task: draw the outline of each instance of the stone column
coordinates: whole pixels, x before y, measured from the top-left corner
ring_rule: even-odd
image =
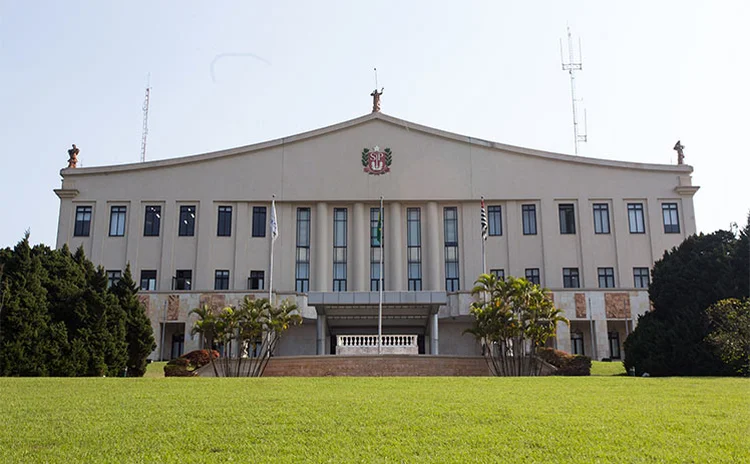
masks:
[[[317,331],[317,344],[316,355],[325,355],[326,353],[325,347],[326,335],[326,315],[320,314],[317,317],[317,323],[316,327]]]
[[[423,264],[426,275],[424,290],[429,290],[436,291],[441,289],[442,272],[440,244],[440,222],[437,202],[432,201],[427,203],[426,212],[426,219],[423,226],[424,236],[426,246],[423,255]]]
[[[405,287],[404,271],[405,265],[404,258],[404,249],[402,237],[403,219],[400,202],[395,202],[390,204],[390,213],[387,222],[388,233],[384,237],[384,245],[385,261],[388,265],[388,270],[386,277],[388,284],[384,289],[391,291],[403,291]]]
[[[570,331],[570,327],[566,324],[562,323],[558,323],[557,326],[556,340],[557,344],[557,349],[568,353],[572,353],[571,349]]]
[[[435,355],[439,355],[439,347],[438,324],[438,312],[430,315],[430,354]]]
[[[368,228],[369,222],[369,217],[366,213],[363,203],[355,203],[353,210],[352,234],[350,234],[352,249],[351,255],[347,259],[352,270],[351,277],[351,285],[349,290],[354,291],[369,291],[368,279],[369,249],[369,242],[370,236]]]
[[[315,222],[314,247],[311,251],[311,258],[314,264],[314,273],[312,277],[311,288],[317,291],[330,291],[332,284],[329,274],[331,255],[331,250],[328,242],[332,242],[332,237],[329,241],[329,224],[328,205],[324,202],[320,202],[316,204]]]

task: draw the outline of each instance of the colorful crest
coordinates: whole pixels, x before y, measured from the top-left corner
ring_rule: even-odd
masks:
[[[372,150],[365,148],[363,148],[361,161],[364,168],[364,172],[374,175],[384,174],[390,171],[390,167],[392,163],[392,153],[389,147],[382,150],[376,145]]]

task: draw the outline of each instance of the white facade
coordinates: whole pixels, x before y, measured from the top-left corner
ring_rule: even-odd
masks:
[[[219,305],[237,303],[246,295],[268,296],[271,239],[267,224],[271,197],[275,195],[280,235],[275,242],[273,288],[275,298],[295,297],[306,322],[287,333],[277,354],[319,354],[335,352],[336,335],[371,335],[377,332],[377,292],[372,292],[371,253],[371,212],[384,196],[384,273],[386,301],[383,333],[419,336],[420,353],[479,354],[479,347],[463,330],[470,326],[468,291],[482,270],[479,198],[484,197],[490,216],[490,235],[485,243],[487,270],[502,270],[506,276],[538,276],[540,283],[553,291],[555,303],[564,310],[572,325],[558,329],[557,346],[567,352],[576,349],[596,358],[615,356],[638,316],[650,308],[643,273],[666,251],[696,231],[690,166],[643,164],[578,157],[509,146],[453,134],[407,122],[377,112],[341,124],[277,140],[219,152],[136,164],[61,170],[62,188],[54,190],[61,199],[57,246],[82,247],[93,262],[109,271],[121,271],[129,261],[135,281],[155,271],[154,290],[142,292],[159,346],[154,359],[198,348],[198,340],[190,337],[189,311],[203,302]],[[364,171],[362,151],[376,146],[392,150],[390,172],[374,176]],[[263,271],[263,289],[248,291],[251,271]],[[309,282],[300,282],[306,257],[309,261]],[[190,290],[173,289],[189,282]],[[187,334],[181,346],[179,333]],[[458,280],[447,280],[454,271]]]

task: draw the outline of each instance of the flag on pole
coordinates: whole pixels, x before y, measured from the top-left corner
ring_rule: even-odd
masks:
[[[488,234],[488,224],[487,213],[483,197],[481,199],[480,219],[481,221],[481,232],[483,240],[487,240]]]
[[[382,203],[381,206],[378,211],[378,215],[377,230],[376,235],[378,244],[381,244],[383,235],[382,230]]]
[[[272,241],[275,241],[278,235],[278,228],[276,211],[275,204],[275,200],[272,200],[272,203],[270,217],[270,230]]]

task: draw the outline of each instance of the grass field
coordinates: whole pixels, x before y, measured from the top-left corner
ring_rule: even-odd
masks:
[[[0,462],[273,462],[327,461],[538,462],[741,462],[750,456],[750,383],[747,379],[607,377],[557,378],[276,378],[254,379],[169,378],[123,379],[119,378],[41,379],[0,378]]]

